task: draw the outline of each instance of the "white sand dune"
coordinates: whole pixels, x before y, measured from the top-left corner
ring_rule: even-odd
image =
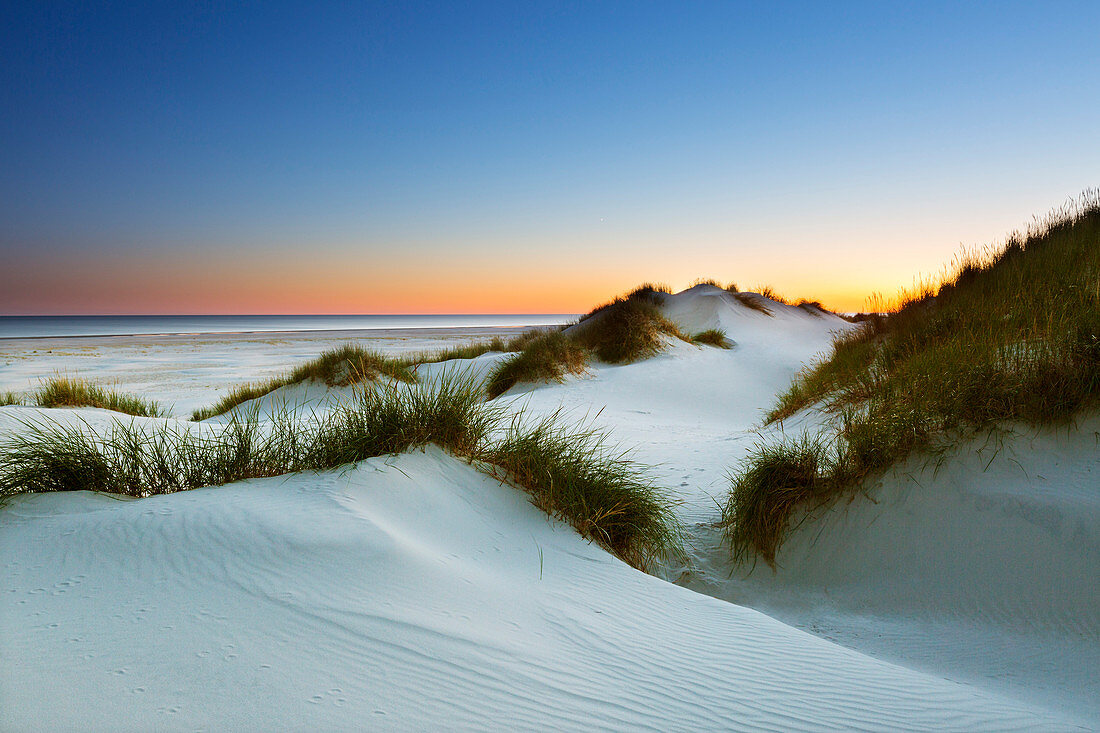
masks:
[[[11,729],[291,728],[500,729],[789,730],[793,728],[883,729],[1054,729],[1062,722],[1015,703],[848,651],[744,608],[699,595],[632,570],[541,515],[520,495],[434,448],[424,453],[366,461],[355,469],[256,481],[124,503],[84,493],[22,498],[6,509],[0,542],[5,560],[3,659],[3,672],[4,725]]]
[[[1099,728],[1097,651],[1100,647],[1096,420],[1083,420],[1080,430],[1009,439],[996,459],[960,450],[932,478],[910,464],[889,475],[862,497],[797,530],[779,555],[779,571],[734,572],[714,525],[729,471],[758,437],[751,429],[797,370],[827,347],[844,320],[773,304],[773,317],[746,308],[716,288],[702,285],[666,300],[665,311],[687,331],[721,327],[737,345],[730,350],[676,343],[651,360],[626,366],[597,365],[560,385],[519,385],[500,399],[539,413],[565,408],[579,417],[596,414],[679,499],[689,531],[691,562],[661,572],[686,588],[635,571],[534,509],[524,496],[436,449],[363,462],[351,469],[257,480],[132,502],[83,493],[17,497],[0,511],[0,549],[5,561],[0,612],[0,725],[6,729],[289,729],[1051,730]],[[1,408],[0,435],[19,428],[15,416],[109,421],[104,411]],[[297,385],[261,404],[262,412],[302,401],[322,410],[335,398],[317,385]],[[486,354],[470,364],[488,370],[501,355]],[[788,422],[788,430],[814,426],[810,414]],[[424,367],[429,379],[446,365]]]

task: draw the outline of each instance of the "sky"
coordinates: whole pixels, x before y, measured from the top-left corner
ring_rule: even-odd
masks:
[[[844,3],[635,2],[55,3],[5,2],[0,10],[0,314],[577,313],[647,280],[682,288],[705,276],[749,290],[766,284],[787,297],[817,299],[838,310],[859,311],[874,292],[889,295],[941,271],[962,248],[989,244],[1100,182],[1100,2]]]

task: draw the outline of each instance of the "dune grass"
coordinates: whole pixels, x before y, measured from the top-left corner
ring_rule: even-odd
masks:
[[[1082,410],[1100,406],[1100,196],[1093,191],[1000,245],[961,257],[937,289],[927,285],[902,296],[886,316],[867,319],[859,330],[838,339],[830,356],[800,374],[766,419],[779,421],[812,404],[830,416],[830,429],[815,438],[813,445],[830,445],[827,453],[790,440],[758,448],[736,474],[724,518],[735,556],[755,554],[772,561],[791,511],[823,497],[835,497],[918,451],[930,451],[947,436],[966,437],[1010,421],[1038,425],[1069,421]],[[784,466],[812,464],[813,472],[785,472]]]
[[[10,391],[6,391],[4,392],[0,392],[0,406],[19,406],[25,404],[22,396]]]
[[[572,330],[572,338],[591,351],[602,361],[613,364],[628,363],[651,356],[659,351],[663,346],[661,334],[669,335],[685,341],[689,340],[676,325],[662,315],[659,308],[660,294],[645,292],[640,289],[625,297],[619,297],[587,314]]]
[[[486,384],[486,391],[490,399],[495,398],[519,382],[539,382],[562,381],[566,374],[583,372],[588,362],[589,355],[586,349],[560,331],[548,332],[526,344],[522,351],[497,365],[490,374]]]
[[[778,293],[770,286],[765,285],[757,288],[757,292],[763,297],[778,303],[786,305],[794,305],[794,303]]]
[[[834,478],[836,463],[828,442],[816,436],[803,435],[772,444],[759,443],[743,461],[723,510],[722,522],[736,562],[741,562],[751,557],[760,556],[770,565],[774,565],[775,554],[797,507],[813,507],[835,493]]]
[[[262,422],[256,409],[234,412],[226,424],[202,425],[174,421],[152,424],[116,419],[106,431],[98,432],[86,424],[68,425],[28,420],[0,448],[0,499],[28,492],[87,490],[142,497],[301,471],[328,469],[374,456],[398,453],[432,443],[472,462],[479,469],[530,493],[534,503],[549,514],[572,524],[581,533],[642,570],[658,558],[680,554],[679,526],[670,506],[641,467],[610,447],[606,434],[591,428],[570,425],[556,415],[531,424],[521,416],[511,416],[483,400],[483,385],[468,373],[446,372],[425,384],[388,383],[377,388],[360,387],[335,410],[322,416],[281,412]]]
[[[263,396],[279,388],[308,380],[322,381],[329,386],[346,386],[356,383],[376,380],[382,375],[397,381],[410,383],[416,381],[416,376],[408,363],[353,344],[346,344],[324,352],[315,359],[297,367],[289,373],[265,381],[241,384],[235,387],[213,406],[196,410],[192,415],[192,420],[199,421],[228,412],[240,404]]]
[[[672,335],[685,341],[692,340],[680,331],[677,326],[662,315],[659,307],[668,291],[667,286],[646,283],[625,295],[599,306],[580,318],[578,322],[557,332],[545,332],[529,340],[515,357],[501,363],[492,371],[487,382],[487,392],[492,399],[520,382],[561,381],[567,373],[582,373],[592,356],[611,364],[629,363],[652,356],[663,347],[662,334]]]
[[[531,494],[533,503],[550,515],[572,524],[580,534],[594,541],[633,566],[645,570],[657,561],[682,556],[681,529],[672,504],[653,484],[642,467],[610,443],[607,434],[595,428],[568,424],[559,413],[531,422],[522,415],[515,416],[501,439],[490,444],[479,457],[489,465],[494,475],[505,477]]]
[[[764,303],[758,295],[746,292],[731,291],[727,290],[733,298],[739,302],[743,306],[761,313],[767,316],[773,316],[771,309]]]
[[[730,349],[730,342],[725,331],[721,329],[709,329],[692,335],[690,339],[693,343],[700,344],[705,344],[725,349]]]
[[[93,407],[111,410],[141,417],[161,417],[167,415],[167,411],[157,403],[135,395],[118,393],[87,380],[69,377],[58,376],[44,381],[33,396],[36,405],[42,407]]]
[[[820,317],[830,312],[823,304],[818,301],[814,301],[803,299],[799,299],[794,305],[811,315],[816,317]]]
[[[434,363],[462,359],[473,359],[486,353],[495,352],[506,353],[522,351],[527,345],[554,330],[543,328],[534,328],[526,331],[510,339],[506,340],[499,336],[483,341],[476,341],[472,343],[444,349],[420,352],[406,357],[402,357],[401,362],[411,366],[428,363]]]

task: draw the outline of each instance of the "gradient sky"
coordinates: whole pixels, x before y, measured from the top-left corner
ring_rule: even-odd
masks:
[[[841,310],[859,310],[873,291],[891,294],[948,263],[960,247],[989,243],[1100,181],[1100,2],[1075,3],[522,3],[4,3],[0,22],[0,314],[578,312],[648,279],[683,287],[699,276],[735,281],[744,290],[765,282],[788,296],[815,298]]]

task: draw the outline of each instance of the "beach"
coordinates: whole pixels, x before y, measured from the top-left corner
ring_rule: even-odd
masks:
[[[185,418],[197,409],[217,401],[223,393],[237,384],[266,380],[315,357],[321,352],[349,342],[395,356],[447,348],[498,336],[509,338],[525,330],[524,326],[494,327],[462,327],[393,329],[253,332],[249,333],[161,334],[106,336],[15,338],[0,339],[0,390],[28,394],[37,389],[41,381],[57,375],[93,377],[122,391],[139,393],[170,407],[173,414]]]

